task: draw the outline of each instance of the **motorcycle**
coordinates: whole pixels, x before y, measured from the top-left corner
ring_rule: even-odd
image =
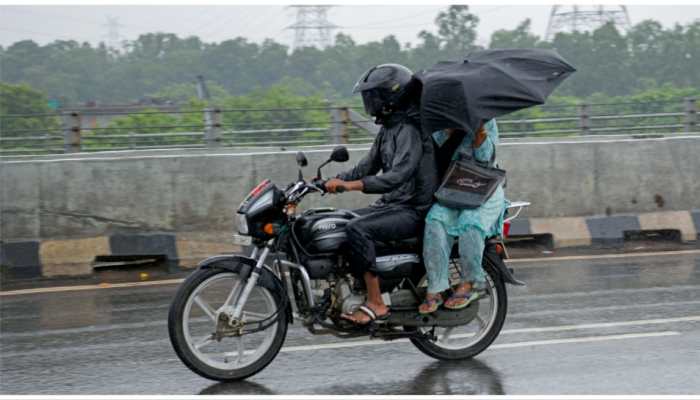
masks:
[[[260,372],[275,358],[282,348],[289,324],[296,320],[313,335],[329,334],[345,339],[363,336],[384,340],[408,339],[420,351],[439,360],[469,359],[484,351],[497,337],[503,325],[507,311],[506,284],[523,285],[503,261],[508,256],[502,237],[493,237],[486,240],[483,262],[487,277],[479,299],[462,310],[441,309],[429,315],[420,315],[417,310],[426,292],[425,268],[421,258],[421,245],[418,238],[377,244],[376,268],[381,282],[382,297],[391,310],[389,319],[359,326],[341,318],[341,314],[354,312],[365,300],[363,280],[350,274],[345,227],[357,215],[350,210],[317,207],[298,213],[298,205],[309,194],[326,195],[321,169],[330,162],[346,162],[349,158],[347,148],[340,146],[334,149],[329,159],[318,167],[316,177],[309,182],[304,180],[301,168],[308,164],[303,152],[297,153],[297,163],[300,167],[298,179],[282,190],[269,180],[264,180],[246,196],[237,211],[239,238],[249,238],[253,250],[249,256],[233,254],[220,255],[204,259],[180,286],[170,307],[168,325],[171,343],[180,360],[194,372],[206,378],[221,381],[241,380]],[[515,202],[510,205],[504,228],[507,233],[510,223],[529,202]],[[456,245],[450,258],[451,284],[459,281],[458,253]]]

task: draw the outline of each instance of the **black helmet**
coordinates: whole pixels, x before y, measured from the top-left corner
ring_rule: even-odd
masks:
[[[377,117],[382,117],[400,109],[407,105],[407,96],[411,90],[414,79],[412,71],[403,65],[395,64],[383,64],[371,68],[362,75],[353,88],[353,93],[361,92],[365,111],[370,115]]]

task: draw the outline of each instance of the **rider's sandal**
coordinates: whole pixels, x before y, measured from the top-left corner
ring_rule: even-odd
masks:
[[[476,300],[481,296],[477,291],[473,290],[465,293],[460,294],[454,293],[445,301],[444,306],[446,309],[455,310],[463,309]]]
[[[357,310],[362,312],[370,318],[369,320],[363,323],[359,321],[352,319],[352,314],[344,314],[340,316],[346,320],[360,326],[368,325],[373,322],[378,323],[387,321],[390,315],[390,311],[383,315],[379,316],[368,306],[364,304],[359,306]]]
[[[419,305],[418,312],[422,315],[430,314],[436,311],[440,306],[444,304],[444,299],[443,301],[442,295],[438,294],[429,299],[426,297],[423,302]]]

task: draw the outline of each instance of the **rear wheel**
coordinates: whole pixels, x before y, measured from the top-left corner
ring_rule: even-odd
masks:
[[[501,331],[507,312],[507,295],[504,282],[494,266],[492,266],[485,257],[483,266],[486,273],[486,289],[480,293],[482,297],[477,301],[479,309],[476,317],[467,325],[455,327],[442,327],[418,328],[425,333],[430,333],[431,329],[436,340],[425,338],[412,338],[411,341],[419,350],[427,355],[440,360],[452,360],[467,359],[475,356],[489,347]],[[450,263],[451,277],[451,284],[456,284],[459,280],[458,260],[454,259]]]
[[[255,322],[266,320],[273,323],[263,323],[268,326],[263,330],[238,336],[228,335],[217,339],[214,334],[217,330],[218,314],[223,308],[232,306],[232,300],[245,284],[237,273],[215,268],[197,270],[181,285],[170,308],[168,325],[171,342],[177,354],[186,366],[196,373],[206,378],[222,381],[232,381],[244,379],[262,370],[275,358],[284,342],[287,329],[287,314],[283,308],[282,295],[259,284],[253,288],[243,310],[242,320],[250,326],[255,326]]]

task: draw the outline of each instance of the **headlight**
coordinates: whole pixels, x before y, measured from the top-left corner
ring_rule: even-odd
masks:
[[[238,214],[238,229],[239,233],[246,235],[249,234],[249,229],[247,220],[246,215],[242,214]]]

